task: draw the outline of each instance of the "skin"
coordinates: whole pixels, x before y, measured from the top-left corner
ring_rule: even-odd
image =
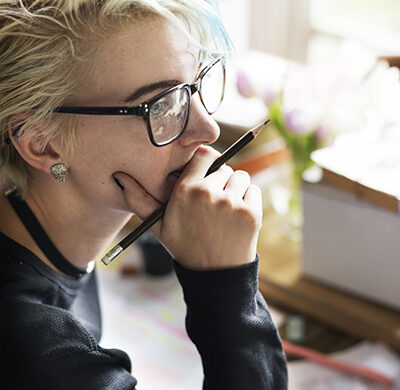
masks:
[[[219,154],[208,145],[219,137],[219,128],[205,110],[197,94],[193,97],[187,130],[181,138],[169,145],[159,148],[152,145],[148,138],[145,123],[141,117],[79,116],[77,147],[73,157],[66,162],[61,141],[54,136],[43,153],[39,153],[39,146],[33,135],[40,127],[18,140],[12,139],[14,146],[29,165],[33,167],[26,199],[29,205],[54,243],[65,257],[79,267],[85,267],[89,261],[101,257],[115,236],[135,212],[143,220],[163,202],[169,200],[165,217],[151,229],[179,263],[187,268],[197,270],[230,268],[255,260],[257,239],[261,225],[262,211],[260,190],[250,183],[250,176],[242,171],[234,171],[226,165],[204,179],[205,172]],[[100,56],[95,59],[95,67],[74,104],[84,106],[124,106],[126,98],[139,88],[155,82],[168,80],[176,83],[193,82],[200,66],[184,35],[168,22],[152,18],[105,41]],[[3,196],[0,202],[0,214],[7,216],[0,223],[0,230],[38,255],[46,264],[51,265],[30,237]],[[50,176],[50,167],[59,162],[63,162],[69,167],[70,172],[65,183],[58,182]],[[138,105],[166,89],[165,87],[145,94],[128,104]],[[21,118],[15,115],[10,121],[10,134]],[[113,176],[125,187],[123,191],[114,183]],[[179,178],[171,173],[186,167]]]

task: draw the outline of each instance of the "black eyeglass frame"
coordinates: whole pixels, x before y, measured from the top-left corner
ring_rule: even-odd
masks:
[[[97,106],[99,107],[89,106],[84,107],[76,106],[61,106],[54,109],[54,113],[89,115],[125,116],[129,115],[142,116],[146,122],[148,135],[151,142],[154,146],[161,147],[169,144],[181,137],[185,132],[189,120],[191,103],[191,98],[197,91],[204,107],[209,115],[213,114],[218,108],[212,112],[209,111],[204,102],[201,92],[201,84],[203,79],[209,70],[219,62],[221,62],[223,73],[223,86],[220,103],[222,102],[225,93],[226,73],[224,56],[220,56],[200,71],[199,75],[196,82],[192,84],[184,83],[175,86],[157,95],[151,99],[137,106],[130,107],[128,106],[114,107]],[[157,143],[154,139],[150,121],[150,110],[153,104],[166,95],[178,89],[186,89],[189,98],[186,119],[181,131],[173,138],[163,143]]]

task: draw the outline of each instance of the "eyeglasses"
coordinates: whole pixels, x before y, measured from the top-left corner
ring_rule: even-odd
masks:
[[[63,106],[55,108],[54,113],[95,115],[110,115],[125,116],[129,115],[142,116],[147,124],[147,129],[149,138],[152,144],[159,147],[170,143],[181,137],[186,130],[189,118],[191,101],[192,95],[199,91],[200,99],[208,114],[213,114],[219,107],[224,97],[225,85],[225,61],[223,56],[220,56],[201,71],[195,83],[191,84],[184,83],[173,87],[157,95],[148,101],[137,106],[131,107],[65,107]]]

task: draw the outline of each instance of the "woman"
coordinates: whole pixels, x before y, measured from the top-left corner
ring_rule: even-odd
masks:
[[[8,363],[1,368],[3,388],[65,389],[133,389],[136,385],[128,356],[123,351],[102,349],[99,343],[101,332],[95,272],[91,272],[91,264],[103,255],[115,236],[135,212],[142,220],[168,200],[165,217],[151,229],[176,259],[174,264],[187,303],[187,331],[201,354],[204,370],[204,389],[286,389],[286,365],[278,334],[269,316],[265,302],[257,291],[257,266],[256,243],[261,224],[261,198],[259,189],[251,184],[248,174],[224,166],[204,179],[205,172],[218,155],[209,145],[218,138],[219,128],[209,115],[216,110],[223,96],[224,78],[224,54],[229,50],[229,42],[212,6],[206,0],[35,0],[10,0],[0,2],[0,99],[1,179],[9,190],[0,200],[1,350]]]

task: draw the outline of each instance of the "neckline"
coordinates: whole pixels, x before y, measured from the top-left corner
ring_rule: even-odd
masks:
[[[4,254],[12,259],[12,263],[19,264],[17,263],[28,264],[38,273],[47,279],[52,281],[61,287],[70,294],[75,294],[77,289],[81,289],[87,282],[91,274],[86,274],[82,277],[78,279],[72,279],[64,276],[50,267],[45,263],[33,252],[5,234],[4,232],[0,231],[0,254]]]
[[[18,196],[16,190],[12,190],[6,193],[6,196],[12,207],[27,230],[33,239],[49,261],[60,271],[67,275],[77,279],[92,271],[94,267],[94,262],[90,262],[87,268],[85,269],[77,267],[67,260],[61,253],[53,243],[28,205],[22,198]]]

